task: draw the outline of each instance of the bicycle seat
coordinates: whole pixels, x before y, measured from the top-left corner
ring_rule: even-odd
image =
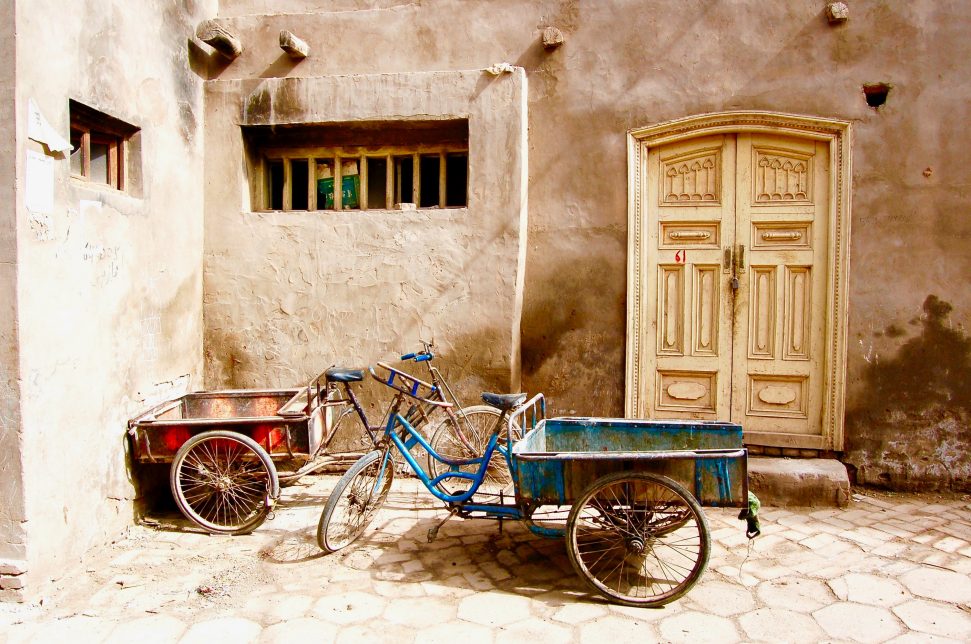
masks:
[[[364,371],[360,369],[354,369],[339,367],[334,367],[326,370],[325,375],[327,381],[346,382],[355,382],[362,381],[364,377]]]
[[[504,411],[508,411],[521,404],[527,399],[527,393],[507,394],[499,394],[483,392],[481,396],[482,400],[491,406]]]

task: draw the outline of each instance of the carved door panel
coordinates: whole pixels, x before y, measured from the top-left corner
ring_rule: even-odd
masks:
[[[825,143],[810,140],[749,134],[737,135],[738,185],[736,200],[736,270],[740,286],[735,299],[735,330],[732,384],[732,420],[744,425],[748,442],[756,444],[799,447],[806,446],[796,435],[820,435],[823,371],[823,346],[826,322],[826,244],[829,216],[829,148]]]
[[[807,139],[751,134],[705,136],[648,150],[646,197],[648,252],[643,274],[647,282],[647,317],[655,337],[642,339],[652,373],[646,375],[648,416],[659,418],[729,419],[743,424],[748,444],[808,447],[819,443],[824,334],[826,325],[826,243],[829,196],[829,155],[827,144]],[[814,440],[799,439],[813,434]]]
[[[648,387],[653,393],[649,406],[651,416],[667,418],[724,419],[730,415],[732,333],[731,320],[730,259],[723,251],[733,238],[735,190],[735,141],[733,136],[712,136],[660,148],[648,154],[648,169],[651,219],[645,275],[649,281],[648,318],[655,333],[653,338],[645,338],[645,349],[653,359],[653,373],[644,375],[651,381]]]

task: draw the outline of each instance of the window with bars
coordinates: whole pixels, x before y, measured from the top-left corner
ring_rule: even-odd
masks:
[[[122,191],[128,190],[128,141],[138,132],[138,128],[73,100],[69,102],[70,120],[70,136],[72,148],[70,157],[71,173],[75,178],[97,184],[103,184]]]
[[[413,204],[417,208],[461,208],[467,206],[468,160],[468,121],[372,122],[364,124],[334,124],[243,128],[252,169],[253,210],[308,211],[396,209],[403,204]]]

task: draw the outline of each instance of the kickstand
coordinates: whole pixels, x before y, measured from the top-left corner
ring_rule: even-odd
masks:
[[[442,526],[450,519],[457,514],[457,510],[453,508],[447,516],[437,524],[428,530],[427,535],[427,542],[432,543],[437,537],[439,531]]]

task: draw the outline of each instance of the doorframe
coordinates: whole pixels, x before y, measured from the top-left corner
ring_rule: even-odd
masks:
[[[641,338],[653,337],[648,314],[647,271],[647,211],[642,197],[651,193],[647,181],[647,159],[650,148],[699,137],[718,134],[761,133],[804,138],[828,143],[830,151],[830,171],[828,257],[826,342],[824,359],[823,406],[821,417],[821,438],[814,435],[798,438],[788,447],[842,451],[844,442],[845,371],[846,366],[851,186],[851,124],[846,121],[812,116],[760,111],[729,111],[697,115],[628,130],[628,248],[625,413],[628,418],[646,417],[652,379],[645,376],[652,365]]]

